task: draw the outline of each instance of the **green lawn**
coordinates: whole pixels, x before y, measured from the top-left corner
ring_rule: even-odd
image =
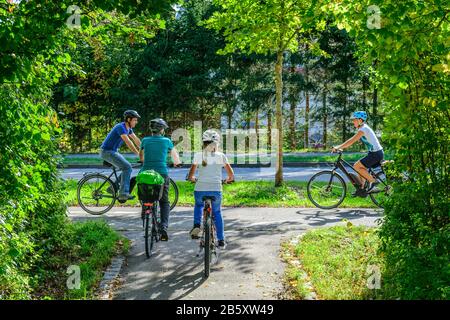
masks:
[[[240,181],[233,184],[224,186],[223,201],[223,206],[240,207],[314,207],[307,197],[306,190],[306,182],[287,181],[284,186],[275,189],[273,181]],[[176,182],[179,189],[179,206],[192,206],[194,202],[193,194],[194,186],[191,182]],[[353,186],[349,186],[347,197],[341,205],[340,208],[375,208],[376,206],[371,202],[370,198],[352,198],[349,193],[354,191]],[[77,205],[76,195],[77,187],[77,181],[73,180],[67,180],[67,195],[66,199],[69,205],[73,206]],[[127,202],[126,206],[138,206],[140,202],[136,199]],[[137,194],[135,189],[132,194]],[[117,206],[121,205],[116,201]]]
[[[380,244],[375,228],[360,227],[354,226],[348,221],[346,226],[338,226],[316,229],[309,231],[295,244],[289,241],[283,244],[283,258],[288,264],[285,275],[285,285],[288,299],[304,299],[310,290],[306,285],[307,281],[311,284],[318,299],[324,300],[335,299],[383,299],[383,285],[381,277],[381,289],[369,289],[367,284],[370,276],[374,274],[373,270],[378,267],[382,275],[383,265],[383,260],[377,252]],[[367,274],[368,266],[377,266],[371,267],[371,271]]]
[[[105,221],[91,221],[87,222],[79,222],[70,224],[62,246],[51,258],[43,262],[35,272],[34,295],[35,299],[95,299],[96,290],[103,276],[104,271],[114,256],[121,253],[126,255],[130,246],[130,241],[117,233]],[[66,283],[70,274],[66,274],[67,268],[72,265],[80,267],[80,288],[68,289]]]

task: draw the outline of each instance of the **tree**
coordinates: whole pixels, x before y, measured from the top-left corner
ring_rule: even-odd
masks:
[[[262,0],[257,2],[250,0],[227,0],[223,1],[213,0],[222,10],[214,13],[212,17],[204,22],[207,26],[216,30],[222,30],[226,40],[226,47],[218,52],[222,54],[236,52],[267,54],[274,54],[276,58],[274,73],[276,92],[276,119],[278,134],[277,168],[275,178],[275,186],[281,186],[283,181],[283,132],[282,127],[283,123],[282,108],[283,87],[282,76],[284,52],[289,51],[294,52],[298,50],[298,34],[311,27],[319,25],[317,16],[319,3],[315,1],[311,2],[303,2],[292,0]]]

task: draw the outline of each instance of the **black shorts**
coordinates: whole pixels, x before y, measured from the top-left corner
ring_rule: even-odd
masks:
[[[383,159],[384,158],[384,154],[383,150],[378,150],[380,151],[370,152],[369,151],[368,155],[361,159],[360,160],[360,161],[367,169],[372,168],[373,168],[380,165],[380,163]]]

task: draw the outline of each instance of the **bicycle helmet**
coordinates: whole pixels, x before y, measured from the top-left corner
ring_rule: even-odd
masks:
[[[137,119],[141,118],[139,114],[134,110],[126,110],[123,115],[125,120],[125,121],[129,118],[139,118]]]
[[[205,142],[214,142],[218,143],[220,140],[220,134],[213,130],[207,130],[203,133],[202,137],[202,141]]]
[[[363,119],[361,120],[366,121],[368,116],[367,117],[367,113],[364,111],[356,111],[352,114],[351,119]]]
[[[157,132],[163,129],[165,129],[164,130],[169,128],[168,124],[162,119],[160,118],[155,118],[157,119],[152,119],[150,122],[150,129]]]

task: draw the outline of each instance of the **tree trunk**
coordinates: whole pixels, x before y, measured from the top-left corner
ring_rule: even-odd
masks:
[[[305,105],[305,132],[304,134],[305,148],[308,148],[309,146],[309,119],[310,105],[310,101],[309,92],[308,88],[306,88],[305,93],[305,100],[306,98]],[[308,75],[308,68],[305,64],[305,69],[306,85],[308,85],[308,80],[309,82]]]
[[[278,187],[282,185],[283,183],[283,142],[282,125],[283,121],[282,106],[282,97],[283,87],[282,76],[283,56],[283,52],[279,51],[277,54],[277,61],[275,67],[275,73],[276,95],[276,124],[278,132],[278,144],[277,161],[275,179],[275,186]]]
[[[343,141],[346,141],[347,134],[346,129],[347,125],[346,121],[347,107],[347,78],[344,83],[344,104],[343,117],[342,121],[344,122],[342,123],[343,129]]]
[[[272,141],[271,137],[272,129],[272,110],[269,110],[267,114],[268,124],[268,138],[267,136],[268,142],[268,149],[271,150]],[[272,107],[271,105],[270,108]]]
[[[290,146],[291,150],[295,150],[297,146],[296,145],[296,109],[298,94],[297,90],[292,87],[291,86],[290,99]]]
[[[259,133],[258,135],[259,127],[259,109],[257,106],[256,110],[255,125],[256,138],[256,142],[257,152],[259,152]]]
[[[373,93],[373,99],[372,110],[373,128],[374,132],[376,130],[378,121],[377,116],[378,98],[377,89],[375,86]]]
[[[328,114],[326,104],[326,91],[324,90],[322,94],[323,112],[323,149],[326,150],[327,148],[327,128]]]

